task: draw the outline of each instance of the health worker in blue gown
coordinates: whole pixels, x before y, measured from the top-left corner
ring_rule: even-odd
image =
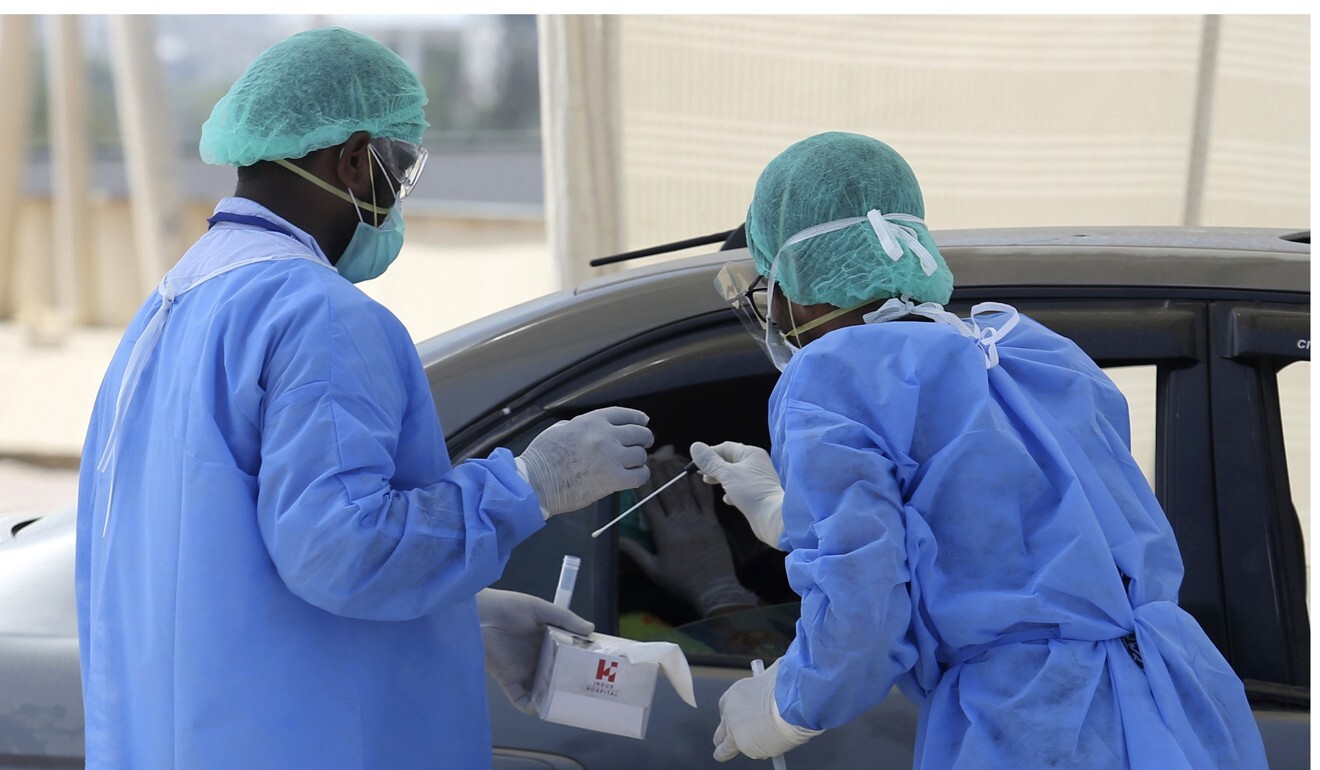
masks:
[[[1151,770],[1266,767],[1262,743],[1240,681],[1192,617],[1175,603],[1184,568],[1171,527],[1131,454],[1127,405],[1113,383],[1076,345],[1005,304],[982,302],[963,320],[944,310],[954,278],[926,228],[921,192],[909,165],[890,147],[869,137],[837,132],[813,136],[788,147],[761,173],[746,221],[746,239],[755,264],[730,263],[716,281],[719,289],[745,316],[782,372],[768,404],[772,452],[740,444],[694,444],[690,452],[709,483],[719,483],[762,540],[786,552],[787,579],[803,601],[795,639],[774,666],[732,685],[721,699],[715,758],[776,756],[862,714],[885,698],[896,683],[919,708],[915,768],[1147,768]]]
[[[491,589],[512,549],[553,516],[646,481],[647,417],[633,410],[607,407],[544,430],[518,458],[505,449],[451,467],[427,379],[405,327],[353,284],[379,276],[399,253],[405,229],[400,203],[422,172],[425,93],[416,75],[390,50],[362,34],[330,27],[296,34],[261,54],[218,103],[202,130],[202,160],[238,167],[237,193],[217,204],[210,229],[178,260],[130,323],[99,392],[84,447],[79,496],[76,577],[88,768],[482,768],[492,764],[485,684],[487,670],[524,711],[541,635],[547,622],[583,634],[591,624],[536,597]]]

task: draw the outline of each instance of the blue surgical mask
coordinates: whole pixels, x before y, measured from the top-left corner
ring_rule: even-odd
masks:
[[[377,227],[363,221],[359,222],[351,239],[335,266],[337,271],[350,282],[357,283],[373,279],[383,274],[400,252],[404,241],[405,224],[400,206],[396,204],[389,212],[381,226]]]

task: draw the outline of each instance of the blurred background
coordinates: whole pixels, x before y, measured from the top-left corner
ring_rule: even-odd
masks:
[[[1310,228],[1310,18],[1302,15],[901,16],[385,15],[0,16],[0,304],[0,512],[54,506],[75,498],[77,461],[95,393],[124,325],[189,243],[203,232],[214,203],[234,190],[234,169],[203,165],[196,155],[200,129],[214,103],[263,49],[302,29],[337,24],[369,34],[393,49],[418,72],[429,92],[426,173],[407,203],[408,239],[401,257],[384,276],[361,287],[397,314],[416,341],[615,268],[588,268],[591,258],[734,228],[742,222],[758,172],[784,146],[821,130],[847,130],[877,136],[905,155],[922,182],[931,229],[1037,225],[1208,225]],[[1289,367],[1286,389],[1292,467],[1309,468],[1309,367],[1308,363]],[[1308,511],[1309,485],[1295,496]]]

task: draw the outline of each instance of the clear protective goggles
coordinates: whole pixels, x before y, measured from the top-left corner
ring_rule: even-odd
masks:
[[[429,153],[425,148],[407,141],[382,137],[373,137],[368,142],[383,167],[397,185],[396,198],[401,200],[407,196],[416,184],[425,166]]]
[[[780,329],[773,319],[770,308],[778,259],[772,265],[770,280],[759,274],[752,262],[728,262],[717,275],[715,285],[723,299],[728,302],[749,332],[780,371],[800,348],[801,335],[862,306],[839,308],[800,325],[794,324],[790,330]]]
[[[764,277],[758,273],[753,262],[729,262],[722,267],[715,279],[715,286],[720,295],[733,309],[749,332],[755,337],[760,338],[764,333],[769,322],[769,287]]]
[[[718,292],[733,309],[745,327],[776,367],[782,372],[797,349],[775,323],[770,312],[770,306],[773,283],[758,273],[753,262],[732,262],[725,265],[716,276],[715,285]]]

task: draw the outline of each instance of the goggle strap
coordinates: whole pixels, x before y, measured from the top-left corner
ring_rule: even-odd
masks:
[[[801,325],[795,325],[793,331],[785,333],[800,339],[802,334],[820,326],[832,320],[857,309],[864,305],[857,305],[852,307],[838,308],[828,313]]]
[[[382,208],[363,202],[356,201],[354,197],[285,159],[275,159],[275,163],[289,170],[347,202],[351,203],[362,209],[378,215],[388,215],[389,209]]]

